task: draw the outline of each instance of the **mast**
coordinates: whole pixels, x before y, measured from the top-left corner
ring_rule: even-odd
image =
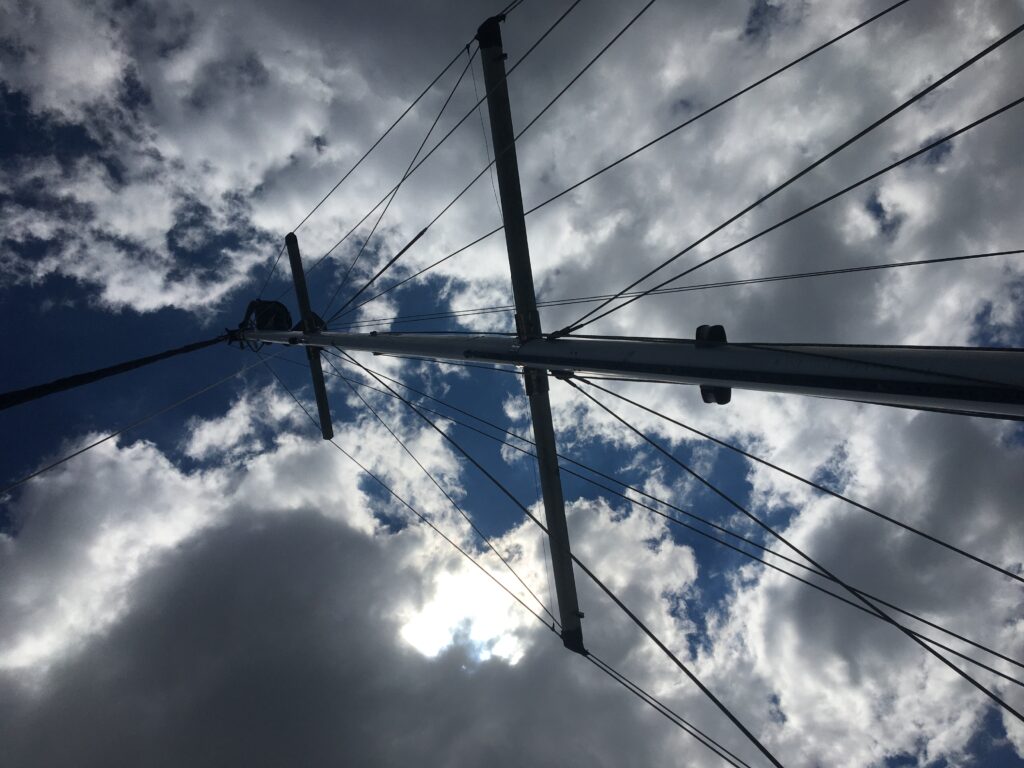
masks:
[[[536,301],[519,175],[500,27],[503,16],[488,18],[480,27],[477,34],[486,90],[493,148],[515,308],[517,343],[522,344],[543,338]],[[583,615],[579,609],[549,398],[547,372],[544,367],[526,366],[523,370],[524,386],[529,401],[552,564],[563,644],[571,650],[584,654],[581,621]]]

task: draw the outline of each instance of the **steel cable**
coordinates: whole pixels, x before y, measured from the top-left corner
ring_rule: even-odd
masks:
[[[1022,32],[1024,28],[1023,23],[945,75],[939,78],[851,137],[736,213],[630,284],[616,295],[630,290],[669,265],[798,180],[926,96]],[[637,300],[637,296],[601,314],[597,314],[615,299],[608,300],[591,310],[553,335],[558,336],[573,332]],[[683,275],[688,274],[714,261],[725,254],[721,253],[703,261],[672,279],[654,287],[659,288]]]
[[[687,119],[621,157],[524,212],[528,216],[633,157],[734,100],[829,47],[901,6],[910,0],[901,0],[882,11],[850,28],[759,79],[692,117]],[[499,226],[405,279],[358,305],[354,309],[358,308],[374,300],[429,271],[502,230],[504,226]]]
[[[842,580],[783,536],[737,501],[716,486],[695,470],[600,401],[570,380],[566,380],[567,384],[586,397],[645,442],[653,447],[745,517],[804,559],[873,612],[908,637],[986,696],[993,702],[1020,721],[1024,723],[1024,715],[989,688],[984,686],[908,629],[891,618],[874,603]]]
[[[560,452],[557,457],[605,480],[616,484],[631,492],[703,524],[746,545],[751,546],[822,578],[828,578],[824,573],[699,515],[666,501]],[[743,554],[778,570],[776,566],[652,506],[562,465],[561,471],[658,515],[677,525]],[[1024,664],[1000,652],[870,593],[857,589],[864,596],[917,621],[1011,664],[1024,668]],[[417,395],[477,421],[492,429],[533,446],[531,440],[457,406],[421,391],[404,382],[372,369],[365,369],[402,387]],[[536,454],[517,445],[490,434],[454,417],[418,403],[418,407],[526,455],[536,458]],[[930,638],[925,639],[978,665],[985,669],[1015,682],[1019,682]],[[348,382],[391,397],[391,393],[334,372]],[[854,606],[877,619],[877,615],[836,594],[837,598]],[[347,365],[351,365],[345,358],[329,353]],[[816,588],[823,589],[817,585],[810,584]]]
[[[583,0],[574,0],[568,8],[564,11],[508,70],[502,83],[506,81],[511,75]],[[387,199],[396,189],[397,185],[392,188],[344,235],[307,270],[307,275],[320,266],[330,254],[351,236]],[[410,177],[418,170],[476,110],[479,105],[491,94],[489,90],[417,163],[409,172]],[[277,298],[288,292],[286,288]],[[461,56],[462,48],[458,54]]]
[[[454,206],[484,174],[488,172],[498,159],[514,149],[519,140],[611,47],[657,0],[647,0],[646,4],[636,13],[629,20],[584,66],[523,128],[516,133],[510,144],[495,152],[495,157],[453,198],[439,211],[415,238],[417,240]],[[326,321],[328,325],[344,313],[340,310],[330,316]],[[399,256],[405,253],[412,243],[403,248]],[[387,266],[391,266],[398,260],[397,255]]]
[[[415,162],[457,91],[470,67],[478,49],[470,54],[466,66],[460,74],[412,157],[402,176],[387,201],[369,233],[363,240],[357,252],[345,272],[344,276],[335,290],[321,315],[322,318],[330,311],[337,297],[347,284],[352,272],[401,188],[402,184],[406,181]],[[366,290],[399,256],[396,256],[374,275],[349,299],[342,306],[342,310]],[[425,234],[425,229],[414,238],[413,243]],[[466,52],[469,53],[469,45]]]

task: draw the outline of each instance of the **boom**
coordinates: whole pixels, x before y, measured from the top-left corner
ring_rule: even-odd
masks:
[[[243,338],[257,341],[421,357],[457,362],[498,363],[545,369],[554,373],[593,373],[645,380],[798,394],[1008,419],[1024,419],[1024,351],[1014,350],[816,345],[746,344],[685,339],[583,338],[534,339],[523,342],[516,337],[467,334],[391,333],[358,334],[324,331],[316,333],[244,331]]]

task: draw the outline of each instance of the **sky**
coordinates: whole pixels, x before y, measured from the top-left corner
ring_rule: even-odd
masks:
[[[131,429],[0,495],[0,732],[5,765],[589,765],[722,765],[724,761],[604,675],[323,439],[280,382],[313,408],[302,352],[265,348],[266,366],[251,351],[220,345],[0,413],[2,487],[121,428]],[[286,233],[297,228],[315,310],[345,299],[433,219],[490,162],[489,128],[473,34],[499,4],[441,0],[418,3],[0,0],[0,311],[9,351],[0,386],[5,391],[207,338],[237,324],[252,297],[279,298],[298,316],[286,268],[269,273]],[[1024,725],[892,627],[611,493],[563,474],[571,547],[786,766],[1023,766]],[[1023,22],[1024,2],[914,0],[526,217],[538,298],[546,300],[614,293]],[[582,0],[508,79],[520,171],[527,210],[885,7],[874,0],[657,1],[532,125],[531,121],[644,4]],[[608,387],[1014,572],[1024,574],[1024,432],[1018,423],[738,390],[728,406],[704,405],[696,387],[616,382]],[[1024,265],[1017,254],[968,261],[649,296],[589,327],[595,333],[690,338],[699,324],[723,323],[731,341],[1024,346]],[[686,277],[699,283],[1019,249],[1024,239],[1018,192],[1024,177],[1024,108],[1012,109]],[[1013,659],[1024,658],[1024,602],[1019,583],[637,408],[597,396],[850,584]],[[362,389],[379,421],[338,376],[328,376],[336,442],[535,611],[554,607],[548,550],[540,531],[441,435],[395,399]],[[1021,96],[1024,36],[1015,38],[684,256],[667,274],[698,262]],[[752,523],[567,385],[551,381],[559,451],[650,496],[770,545]],[[369,326],[364,321],[509,304],[511,295],[504,239],[497,233],[346,317],[363,330],[511,331],[508,312]],[[576,573],[586,646],[752,766],[766,759],[580,571]],[[529,411],[519,376],[366,355],[359,361],[516,434],[530,436]],[[385,288],[501,225],[492,176],[485,172],[380,281]],[[542,514],[536,468],[522,453],[428,413],[535,514]],[[571,3],[524,0],[501,27],[511,67]],[[469,115],[401,187],[371,238],[374,216],[330,250],[402,177],[423,139],[432,146]],[[1022,668],[903,616],[908,626],[1019,680]],[[310,218],[303,218],[456,55],[455,64]],[[1020,710],[1021,685],[971,666],[978,680]],[[563,328],[591,305],[544,308],[544,329]],[[460,510],[482,530],[536,597],[479,540]],[[153,413],[221,380],[220,384],[151,419]]]

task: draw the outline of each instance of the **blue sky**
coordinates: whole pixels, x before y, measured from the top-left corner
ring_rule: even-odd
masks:
[[[0,734],[17,764],[322,763],[340,755],[371,764],[723,764],[562,647],[538,623],[325,444],[272,376],[259,366],[0,498]],[[0,3],[0,202],[5,228],[0,270],[0,312],[10,348],[0,389],[10,390],[217,335],[239,321],[288,233],[495,9],[453,0],[406,5],[90,3]],[[564,477],[572,545],[789,766],[1024,766],[1024,729],[894,631],[596,488]],[[555,299],[617,290],[1024,20],[1021,3],[911,3],[528,218],[538,298]],[[705,406],[694,387],[620,383],[615,389],[1020,573],[1023,563],[1021,431],[1015,424],[736,390],[730,406]],[[518,143],[527,208],[884,7],[882,3],[734,1],[707,6],[660,0]],[[732,340],[1021,346],[1023,266],[1012,257],[648,298],[592,327],[600,333],[689,337],[700,323],[724,323]],[[1024,178],[1018,109],[712,265],[695,282],[1018,248],[1024,237],[1015,191]],[[602,399],[852,583],[1019,659],[1024,653],[1020,586],[606,396]],[[54,459],[256,361],[253,354],[223,344],[0,413],[0,480],[5,486]],[[1022,44],[1018,38],[695,251],[691,264],[1019,96]],[[560,450],[653,495],[752,536],[751,524],[560,381],[550,383]],[[401,405],[376,395],[373,404],[546,603],[551,589],[545,547],[514,505]],[[761,757],[578,572],[586,644],[756,766]],[[486,163],[486,112],[467,121],[401,189],[354,271],[356,287],[423,227]],[[400,176],[462,69],[464,58],[297,233],[308,270]],[[515,589],[517,584],[342,383],[328,376],[337,440]],[[585,0],[509,80],[514,120],[521,128],[642,6]],[[361,319],[509,303],[504,241],[498,234],[359,312]],[[530,433],[521,380],[514,375],[363,356],[361,361],[520,434]],[[381,282],[404,278],[501,223],[489,179],[482,177]],[[539,513],[535,470],[529,461],[455,425],[449,433]],[[514,62],[565,8],[525,1],[502,27]],[[308,277],[315,309],[323,308],[368,233],[373,217]],[[504,314],[394,326],[395,330],[511,331],[511,316]],[[272,367],[309,408],[313,403],[303,354],[291,348]],[[468,74],[432,135],[431,147],[476,101]],[[285,260],[263,295],[283,298],[297,318]],[[547,330],[574,320],[586,307],[543,309]],[[1020,688],[978,670],[978,677],[1020,708]],[[137,732],[116,741],[128,716]]]

